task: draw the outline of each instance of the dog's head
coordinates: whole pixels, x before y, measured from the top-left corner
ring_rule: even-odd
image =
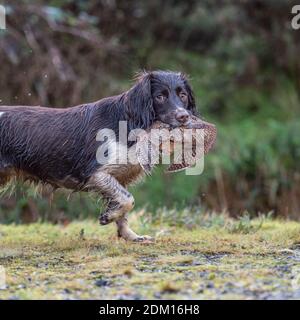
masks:
[[[129,125],[130,129],[137,128],[145,129],[151,126],[156,119],[175,127],[188,124],[191,115],[196,115],[196,108],[195,101],[192,90],[185,75],[181,73],[166,71],[155,71],[151,72],[144,72],[138,75],[136,84],[127,93],[127,110]]]

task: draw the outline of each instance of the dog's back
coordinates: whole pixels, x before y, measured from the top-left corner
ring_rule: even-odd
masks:
[[[73,188],[82,181],[81,175],[87,173],[80,165],[85,149],[86,145],[88,121],[88,108],[81,107],[77,107],[66,109],[59,109],[38,107],[16,106],[12,107],[0,106],[0,184],[4,184],[13,175],[20,175],[25,178],[36,179],[55,185],[66,184]]]

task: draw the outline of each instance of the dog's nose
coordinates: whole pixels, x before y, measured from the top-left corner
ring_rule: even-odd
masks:
[[[180,110],[177,112],[175,117],[178,122],[183,123],[183,124],[187,122],[189,118],[189,114],[186,110],[182,109],[184,110]]]

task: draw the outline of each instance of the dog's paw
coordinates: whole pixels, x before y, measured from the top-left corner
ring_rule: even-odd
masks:
[[[146,244],[149,243],[153,243],[155,242],[155,238],[152,237],[147,235],[142,235],[144,236],[138,236],[134,239],[131,241],[138,243],[142,243]]]
[[[103,215],[99,216],[99,221],[100,225],[106,225],[112,222],[112,220],[111,220],[109,215],[107,214],[101,214]]]
[[[124,209],[120,203],[114,201],[110,201],[106,209],[103,213],[100,214],[99,219],[99,223],[102,225],[106,225],[114,221],[118,218],[123,214],[123,212],[122,210]]]

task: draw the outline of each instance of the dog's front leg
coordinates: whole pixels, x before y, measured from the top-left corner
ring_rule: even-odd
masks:
[[[94,174],[89,180],[86,186],[87,190],[93,190],[100,193],[103,198],[107,204],[107,208],[104,212],[100,214],[99,219],[101,225],[105,225],[115,221],[131,210],[134,206],[134,199],[131,193],[126,190],[113,176],[105,172],[100,171]]]
[[[151,237],[146,235],[142,235],[142,236],[137,234],[129,227],[127,214],[126,213],[123,217],[119,218],[116,222],[118,230],[118,235],[119,237],[129,241],[139,242],[143,242],[154,241],[154,238]]]
[[[105,225],[110,223],[116,221],[117,226],[118,230],[118,236],[130,241],[139,241],[150,240],[151,238],[147,236],[140,236],[133,232],[128,225],[127,215],[130,210],[134,207],[134,199],[131,193],[126,190],[113,176],[107,173],[103,172],[98,172],[89,179],[87,186],[86,184],[87,189],[96,191],[100,192],[102,196],[107,202],[107,207],[105,211],[99,216],[99,220],[101,225]]]

